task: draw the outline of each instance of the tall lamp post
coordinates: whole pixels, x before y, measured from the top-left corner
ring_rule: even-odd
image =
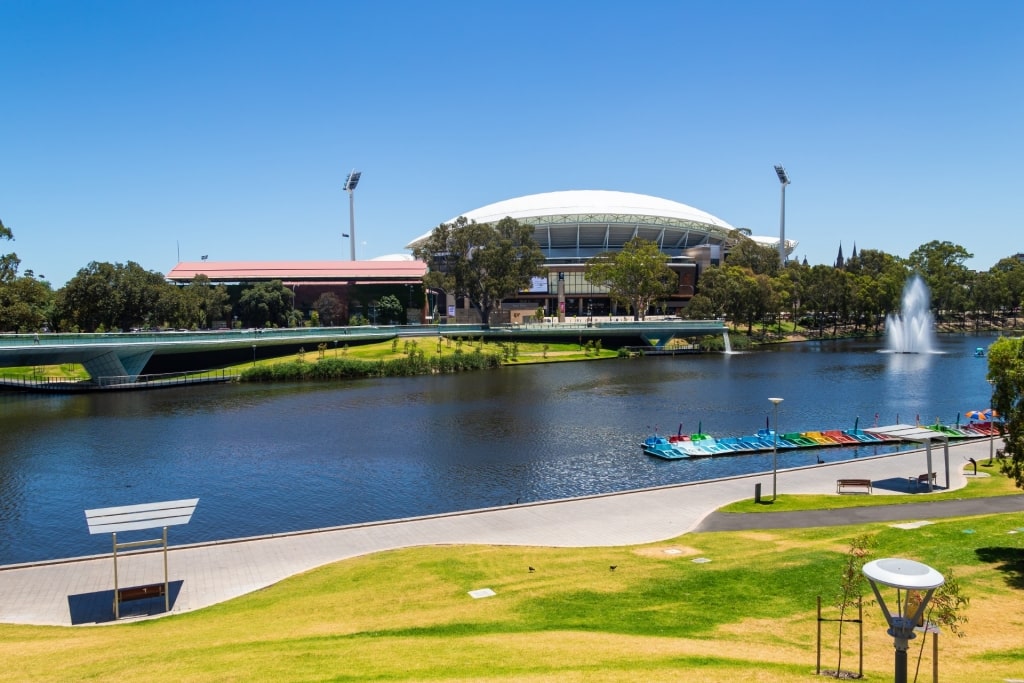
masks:
[[[889,627],[887,633],[894,638],[895,657],[894,662],[894,683],[907,683],[907,660],[909,641],[915,637],[914,628],[922,619],[927,604],[931,599],[935,590],[944,584],[944,577],[937,570],[916,561],[898,558],[885,558],[872,561],[863,566],[862,571],[869,582]],[[897,588],[895,610],[891,609],[885,602],[879,589],[879,585]],[[925,594],[920,600],[911,599],[911,591]],[[907,592],[901,596],[901,591]]]
[[[772,501],[776,501],[777,491],[777,455],[778,433],[778,410],[779,404],[785,399],[781,398],[773,397],[768,399],[774,406],[773,452],[773,456],[772,460],[773,466],[772,489]]]
[[[360,179],[361,175],[360,171],[352,170],[347,177],[344,186],[344,190],[348,192],[349,196],[350,212],[350,230],[349,235],[350,241],[350,257],[352,261],[356,261],[356,256],[354,218],[354,191]]]
[[[785,193],[786,187],[790,182],[787,173],[782,165],[775,165],[775,170],[781,184],[781,199],[780,222],[780,233],[778,249],[779,252],[780,266],[785,266],[786,260],[785,221]]]

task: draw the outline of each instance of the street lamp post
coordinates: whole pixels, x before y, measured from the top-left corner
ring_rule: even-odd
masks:
[[[348,192],[349,196],[350,212],[350,231],[348,235],[350,239],[350,260],[356,261],[356,252],[355,241],[356,237],[354,225],[354,191],[360,179],[361,175],[360,171],[353,170],[347,177],[344,186],[344,190]]]
[[[872,561],[863,566],[862,571],[869,582],[889,627],[888,632],[894,639],[894,683],[907,683],[907,653],[910,640],[915,637],[914,627],[921,622],[926,606],[931,599],[935,590],[944,584],[944,577],[937,570],[916,561],[898,558],[886,558]],[[879,585],[897,588],[895,612],[886,604],[879,589]],[[917,595],[924,594],[919,600],[911,598],[911,590]],[[901,591],[907,592],[901,596]]]
[[[768,399],[774,406],[773,452],[773,456],[772,460],[773,466],[772,489],[772,501],[776,501],[777,491],[777,456],[778,434],[778,410],[779,404],[785,399],[781,398],[773,397]]]
[[[256,348],[258,346],[254,343],[252,344],[253,356],[253,367],[255,367],[256,363]]]
[[[780,262],[780,266],[785,266],[786,258],[785,225],[785,193],[786,187],[790,182],[787,173],[782,165],[775,165],[775,170],[781,184],[781,199],[780,222],[780,232],[778,249]]]

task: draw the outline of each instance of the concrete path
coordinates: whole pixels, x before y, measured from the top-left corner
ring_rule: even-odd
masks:
[[[755,484],[761,483],[763,498],[771,497],[772,472],[623,493],[262,537],[174,547],[169,551],[172,614],[203,608],[273,584],[285,578],[328,563],[365,554],[404,547],[437,544],[487,544],[574,547],[620,546],[662,541],[695,530],[708,515],[723,504],[753,497]],[[110,555],[0,567],[0,622],[54,625],[90,624],[112,622],[113,564]],[[908,479],[926,471],[925,451],[915,451],[779,471],[776,477],[778,493],[835,493],[838,478],[865,478],[873,480],[874,495],[908,495]],[[941,447],[933,449],[933,466],[941,488],[961,489],[967,481],[962,469],[971,456],[980,462],[988,458],[989,442],[982,440],[950,447],[950,480],[947,484]],[[154,583],[163,577],[162,552],[120,555],[120,586]],[[163,610],[163,598],[123,603],[121,619],[158,614]],[[902,519],[921,519],[916,505],[904,506]],[[777,512],[743,517],[783,520]],[[1018,509],[1024,509],[1024,497],[1014,497]],[[848,523],[862,521],[847,511]],[[929,510],[928,517],[943,514],[940,510]]]

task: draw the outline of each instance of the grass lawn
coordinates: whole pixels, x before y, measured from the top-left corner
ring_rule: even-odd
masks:
[[[343,358],[370,362],[394,360],[406,357],[412,349],[421,350],[428,355],[450,356],[459,353],[473,353],[478,349],[485,354],[501,354],[504,348],[500,343],[465,339],[461,341],[453,338],[446,338],[439,345],[436,338],[428,337],[399,338],[397,342],[387,341],[349,347],[325,348],[322,353],[323,358]],[[581,348],[579,344],[569,343],[552,343],[548,344],[520,342],[515,345],[516,354],[502,362],[506,366],[613,358],[618,357],[617,351],[605,349],[600,350]],[[321,351],[314,349],[302,353],[257,360],[256,366],[267,366],[298,361],[315,363],[321,356]],[[249,361],[229,366],[227,370],[240,372],[254,365]]]
[[[0,374],[9,377],[23,378],[29,380],[36,380],[46,378],[57,378],[69,380],[86,380],[89,376],[81,364],[72,363],[70,364],[13,367],[7,367],[0,369]]]
[[[987,461],[980,461],[978,465],[978,473],[991,475],[987,477],[970,478],[967,487],[959,490],[909,495],[779,495],[775,501],[762,499],[761,503],[755,503],[752,498],[724,506],[719,511],[737,513],[762,513],[845,508],[885,505],[895,505],[946,500],[976,498],[1017,494],[1021,492],[1008,477],[1000,473],[998,461],[994,461],[992,465],[987,465]],[[973,472],[972,466],[966,466],[964,471]]]
[[[650,545],[584,549],[472,546],[419,547],[370,555],[325,566],[232,601],[192,613],[100,627],[36,627],[0,625],[1,680],[296,681],[773,681],[815,681],[816,597],[821,596],[830,619],[851,538],[865,532],[873,535],[872,557],[909,556],[957,577],[970,601],[962,640],[945,632],[940,639],[940,676],[946,681],[996,681],[1023,676],[1024,665],[1024,512],[947,520],[914,529],[899,529],[883,523],[862,526],[697,534]],[[877,606],[868,603],[865,590],[864,667],[868,680],[891,680],[894,650]],[[822,669],[837,668],[837,626],[824,623]],[[856,670],[856,625],[846,624],[842,669]],[[923,653],[920,681],[930,680],[930,639]],[[923,639],[911,643],[911,681]],[[496,596],[472,600],[467,591],[491,588]]]

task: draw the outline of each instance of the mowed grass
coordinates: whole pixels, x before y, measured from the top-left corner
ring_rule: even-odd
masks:
[[[833,495],[778,495],[775,501],[764,499],[759,503],[755,503],[753,498],[735,502],[720,508],[720,512],[741,513],[757,513],[786,512],[825,509],[835,509],[887,505],[898,505],[947,500],[953,500],[1012,495],[1021,493],[1012,480],[1000,472],[998,459],[990,465],[985,461],[978,462],[977,473],[990,475],[969,479],[967,487],[951,491],[922,492],[909,495],[888,495],[877,493],[871,495],[859,494]],[[973,474],[973,466],[965,466],[965,471]]]
[[[413,548],[376,554],[325,566],[240,598],[193,613],[99,627],[36,627],[0,625],[1,680],[290,681],[815,681],[816,597],[822,596],[828,618],[838,616],[833,604],[850,539],[864,531],[874,534],[873,557],[908,556],[957,576],[970,600],[963,640],[946,634],[941,637],[940,668],[942,680],[998,680],[1022,676],[1024,660],[1024,513],[944,520],[908,531],[885,524],[794,530],[692,534],[668,542],[632,547],[567,549],[527,547],[451,546]],[[893,649],[877,606],[865,604],[865,673],[870,680],[887,680],[892,674]],[[825,623],[822,669],[836,669],[836,626]],[[842,668],[856,670],[856,625],[847,624]],[[473,600],[468,591],[490,587],[494,597]],[[929,675],[931,643],[925,649],[921,676]],[[911,676],[922,640],[911,643]]]
[[[440,345],[436,337],[399,337],[397,344],[391,340],[347,347],[325,347],[322,351],[314,347],[303,352],[270,358],[257,359],[256,366],[296,362],[315,362],[321,358],[343,358],[371,362],[395,360],[407,357],[411,350],[422,351],[429,357],[436,355],[447,356],[459,353],[471,353],[502,354],[504,348],[497,342],[463,338],[460,344],[456,338],[443,338]],[[588,349],[572,343],[536,343],[520,342],[515,345],[516,354],[503,360],[503,365],[517,365],[616,358],[618,354],[617,350],[601,349]],[[253,366],[252,360],[229,366],[225,369],[241,371]]]

